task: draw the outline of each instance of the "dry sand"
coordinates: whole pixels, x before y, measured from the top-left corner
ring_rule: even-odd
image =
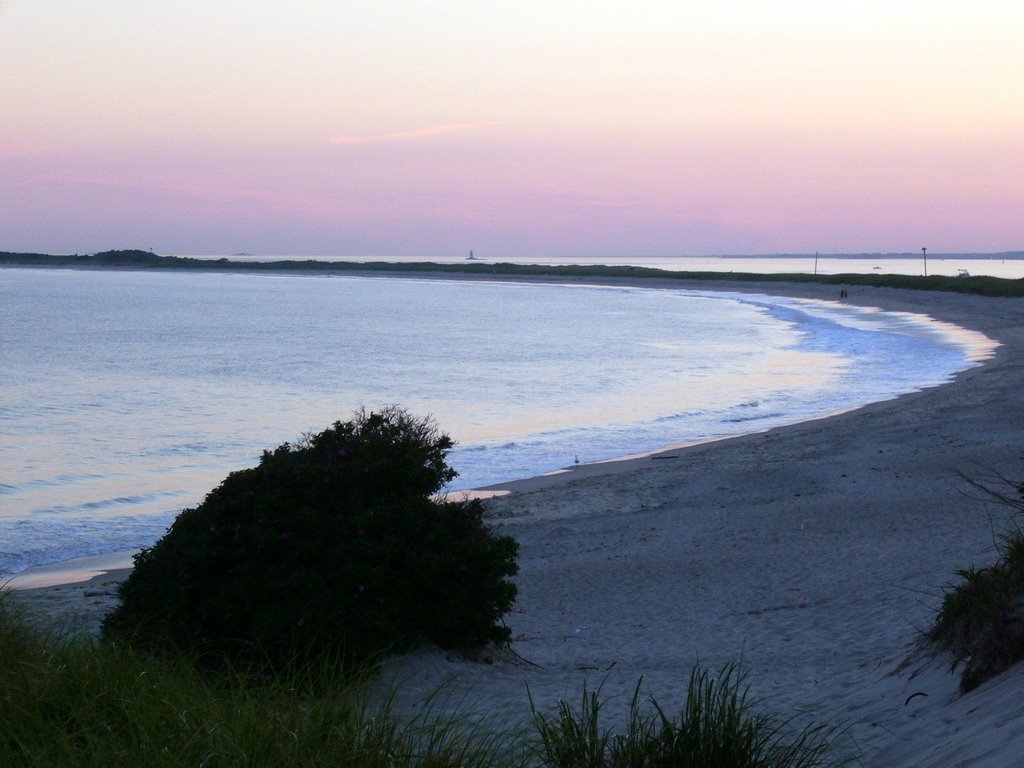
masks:
[[[17,601],[25,606],[31,615],[62,632],[75,633],[81,632],[98,635],[103,618],[116,607],[119,601],[117,595],[118,584],[128,575],[131,569],[119,569],[100,573],[87,580],[41,587],[25,588],[11,587],[11,594]]]
[[[515,655],[500,655],[489,664],[428,650],[391,662],[384,682],[400,684],[400,704],[411,708],[441,685],[488,717],[516,723],[529,717],[527,690],[542,709],[562,698],[577,700],[583,684],[603,685],[610,725],[617,724],[638,681],[668,710],[680,706],[691,666],[698,660],[713,668],[738,658],[764,708],[781,713],[804,712],[816,720],[846,725],[867,766],[1015,766],[1024,764],[1024,670],[1016,668],[963,697],[945,659],[910,654],[957,569],[993,562],[995,540],[1009,526],[1008,510],[967,494],[954,469],[979,477],[992,468],[1012,477],[1023,477],[1024,415],[1024,301],[850,286],[850,303],[921,313],[985,333],[1003,344],[989,362],[961,374],[952,383],[834,417],[703,445],[588,473],[511,484],[516,493],[487,502],[494,522],[520,542],[519,600],[509,617]],[[23,592],[32,604],[92,626],[113,599],[102,575],[93,585]],[[769,293],[836,299],[839,287],[699,282],[681,287]]]

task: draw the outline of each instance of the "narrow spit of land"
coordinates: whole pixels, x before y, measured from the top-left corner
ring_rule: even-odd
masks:
[[[346,274],[394,274],[515,279],[546,278],[602,280],[654,280],[744,283],[755,281],[769,285],[801,283],[827,285],[889,287],[917,290],[947,291],[990,296],[1024,296],[1024,279],[1014,280],[984,276],[954,277],[937,275],[928,277],[884,274],[841,274],[837,275],[787,274],[768,275],[738,272],[681,272],[645,267],[622,266],[536,265],[486,262],[458,263],[337,262],[312,259],[298,260],[254,261],[167,256],[139,250],[115,250],[87,255],[64,255],[0,252],[0,266],[76,268],[101,268],[158,270],[171,269],[219,272],[248,272]],[[1017,258],[1024,257],[1024,252],[993,255]]]

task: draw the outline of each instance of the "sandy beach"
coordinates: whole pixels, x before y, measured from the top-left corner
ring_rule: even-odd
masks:
[[[493,522],[520,542],[519,598],[509,618],[515,654],[498,654],[489,664],[428,650],[388,663],[383,683],[398,683],[401,704],[411,708],[442,685],[487,716],[514,723],[529,718],[528,693],[542,709],[563,697],[576,701],[584,684],[604,686],[609,726],[618,723],[638,682],[669,711],[681,704],[690,669],[697,660],[713,668],[738,659],[764,708],[845,726],[865,766],[1009,766],[1024,763],[1024,670],[1017,668],[961,697],[946,659],[925,656],[913,648],[958,569],[992,562],[996,540],[1009,524],[1007,510],[969,492],[956,470],[978,479],[992,471],[1024,478],[1024,321],[1024,301],[850,286],[849,303],[919,313],[981,332],[1002,344],[991,359],[948,384],[836,416],[581,472],[507,484],[512,494],[487,501]],[[92,628],[113,603],[115,574],[100,574],[92,582],[20,592],[37,609]],[[672,281],[672,287],[781,294],[837,300],[837,286]]]

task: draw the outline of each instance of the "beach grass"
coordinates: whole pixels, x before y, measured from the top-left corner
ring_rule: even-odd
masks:
[[[939,648],[952,654],[952,670],[960,669],[960,691],[968,692],[1024,658],[1024,533],[1015,529],[1003,538],[999,546],[999,555],[992,565],[979,568],[972,567],[957,571],[960,581],[947,589],[939,612],[927,635]]]
[[[601,725],[601,691],[584,689],[578,709],[565,701],[559,702],[555,715],[534,714],[540,736],[543,765],[552,768],[644,768],[656,766],[682,766],[728,768],[821,768],[846,764],[834,748],[843,732],[833,727],[812,723],[797,725],[794,721],[754,712],[744,676],[738,665],[732,662],[715,675],[701,665],[694,666],[688,682],[686,699],[679,716],[672,717],[653,699],[643,700],[639,683],[631,700],[625,728],[615,733]]]
[[[0,765],[30,768],[56,766],[245,766],[249,768],[291,766],[413,767],[445,768],[459,766],[525,766],[528,760],[522,737],[512,732],[497,733],[442,713],[426,701],[417,716],[398,717],[390,697],[370,697],[367,674],[354,674],[333,664],[320,665],[317,681],[278,678],[257,680],[239,673],[205,674],[186,659],[145,657],[120,644],[79,636],[64,636],[40,630],[4,600],[0,608]]]
[[[1014,524],[998,543],[996,561],[989,566],[968,568],[957,571],[959,582],[947,588],[939,612],[925,637],[939,648],[951,654],[953,671],[960,667],[960,691],[966,693],[1024,658],[1024,530],[1021,525],[1024,514],[1024,483],[993,472],[981,480],[958,473],[961,480],[984,498],[1011,510]]]
[[[33,768],[56,766],[247,766],[350,766],[354,768],[525,768],[532,765],[553,768],[692,766],[800,768],[841,765],[829,743],[838,731],[820,726],[791,727],[790,721],[753,713],[742,675],[734,664],[715,677],[697,666],[690,679],[686,704],[678,718],[669,718],[653,699],[642,703],[638,684],[624,732],[602,731],[600,691],[584,690],[579,711],[560,701],[551,717],[535,713],[534,721],[495,728],[456,700],[454,710],[442,691],[419,705],[416,714],[399,714],[392,695],[375,693],[371,675],[324,663],[314,672],[302,664],[304,677],[258,677],[236,672],[205,673],[187,658],[145,656],[124,645],[87,635],[47,630],[25,616],[7,595],[0,595],[0,765]]]

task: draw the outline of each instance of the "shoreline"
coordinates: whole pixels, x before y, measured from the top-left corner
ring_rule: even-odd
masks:
[[[1024,475],[1024,300],[850,286],[850,303],[921,313],[984,333],[1002,344],[989,361],[958,373],[951,382],[837,415],[680,449],[676,459],[644,460],[600,475],[562,474],[486,502],[489,520],[520,542],[519,598],[508,618],[515,659],[497,655],[489,665],[430,649],[387,661],[380,685],[395,688],[397,709],[415,712],[432,693],[445,692],[436,706],[471,704],[483,717],[516,724],[531,716],[526,691],[544,709],[562,697],[575,704],[585,682],[607,696],[605,727],[618,727],[638,682],[670,712],[680,706],[689,670],[697,660],[713,669],[739,659],[755,696],[772,712],[808,714],[812,719],[845,726],[867,766],[1008,766],[1017,764],[1024,731],[1024,671],[1018,666],[961,698],[946,660],[912,653],[958,569],[991,564],[998,535],[1011,522],[1009,510],[965,493],[953,470],[977,477],[992,469],[1012,478]],[[21,593],[37,609],[87,625],[104,607],[59,588]],[[725,287],[671,280],[671,287],[835,299],[835,286],[728,283]]]
[[[28,590],[70,585],[86,582],[114,571],[128,571],[132,566],[132,557],[137,550],[121,550],[116,552],[102,553],[32,566],[7,577],[5,582],[0,583],[0,588],[8,588],[12,590]]]
[[[681,290],[701,292],[770,295],[835,303],[835,286],[816,283],[781,283],[773,282],[694,279],[690,280],[673,276],[661,278],[639,278],[544,275],[438,274],[431,271],[396,273],[354,270],[346,275],[359,278],[558,284],[613,286],[657,290]],[[806,423],[817,422],[891,402],[917,391],[882,400],[817,415],[787,424],[742,433],[711,436],[641,452],[565,467],[535,475],[509,479],[473,488],[449,491],[451,497],[489,499],[516,493],[528,492],[584,478],[629,472],[645,467],[652,461],[670,461],[678,459],[681,453],[707,445],[742,439]],[[86,582],[108,571],[130,569],[132,555],[139,550],[125,550],[77,557],[32,566],[6,577],[0,584],[19,591]],[[974,348],[968,355],[970,367],[952,374],[954,379],[971,368],[983,365],[995,352],[987,352],[984,343],[973,340]],[[858,301],[852,296],[842,302],[853,307],[875,308],[874,303]],[[919,305],[916,309],[880,307],[885,311],[903,311],[926,314]],[[65,267],[45,266],[40,268],[64,268],[99,269],[103,267]],[[959,329],[974,333],[972,329],[957,323]],[[901,295],[909,292],[898,289],[888,289]],[[855,292],[878,290],[870,288],[855,289]],[[952,381],[924,388],[949,385]]]
[[[651,460],[672,460],[678,454],[743,440],[842,417],[854,417],[858,414],[897,403],[905,398],[921,395],[937,388],[950,386],[967,374],[989,364],[1002,351],[1002,342],[971,325],[975,315],[957,312],[954,319],[936,316],[935,305],[925,297],[915,295],[923,292],[900,289],[850,288],[851,296],[844,302],[859,307],[877,307],[887,312],[905,312],[925,315],[970,331],[983,333],[996,344],[990,351],[982,351],[982,359],[973,361],[968,367],[954,373],[950,381],[893,397],[800,420],[792,423],[734,435],[713,436],[666,447],[643,453],[572,466],[530,477],[513,479],[487,485],[469,491],[498,492],[494,496],[534,491],[577,479],[632,471],[646,467]],[[725,293],[763,294],[813,300],[835,301],[834,286],[795,283],[791,284],[695,280],[608,279],[593,281],[590,277],[567,281],[563,278],[545,278],[529,277],[519,281],[553,283],[570,282],[670,290],[676,289]],[[442,279],[486,280],[479,276],[450,277]],[[949,294],[926,292],[929,297],[943,298]],[[424,279],[437,279],[435,275],[423,274]],[[366,277],[381,277],[367,272]],[[868,296],[881,299],[877,303]],[[976,297],[986,301],[1001,301]]]
[[[984,333],[1001,344],[990,360],[958,373],[951,382],[821,419],[687,447],[673,460],[637,462],[610,474],[561,476],[517,483],[517,493],[487,502],[492,519],[520,541],[520,595],[508,622],[513,631],[512,651],[535,667],[505,661],[485,669],[449,655],[427,651],[390,662],[386,680],[399,686],[406,707],[454,679],[458,690],[507,723],[524,719],[526,688],[536,702],[577,701],[584,682],[603,687],[609,726],[619,723],[638,681],[669,711],[678,706],[688,670],[697,660],[712,668],[740,659],[756,697],[780,713],[808,712],[815,720],[844,725],[867,766],[1017,765],[1024,731],[1024,671],[1018,666],[961,698],[946,659],[916,654],[914,648],[959,569],[992,563],[999,534],[1010,524],[1011,511],[965,493],[953,470],[977,477],[994,470],[1020,478],[1024,440],[1024,321],[1024,301],[850,287],[850,302],[921,313]],[[833,299],[831,288],[743,283],[744,291]],[[738,283],[717,287],[737,292]]]

